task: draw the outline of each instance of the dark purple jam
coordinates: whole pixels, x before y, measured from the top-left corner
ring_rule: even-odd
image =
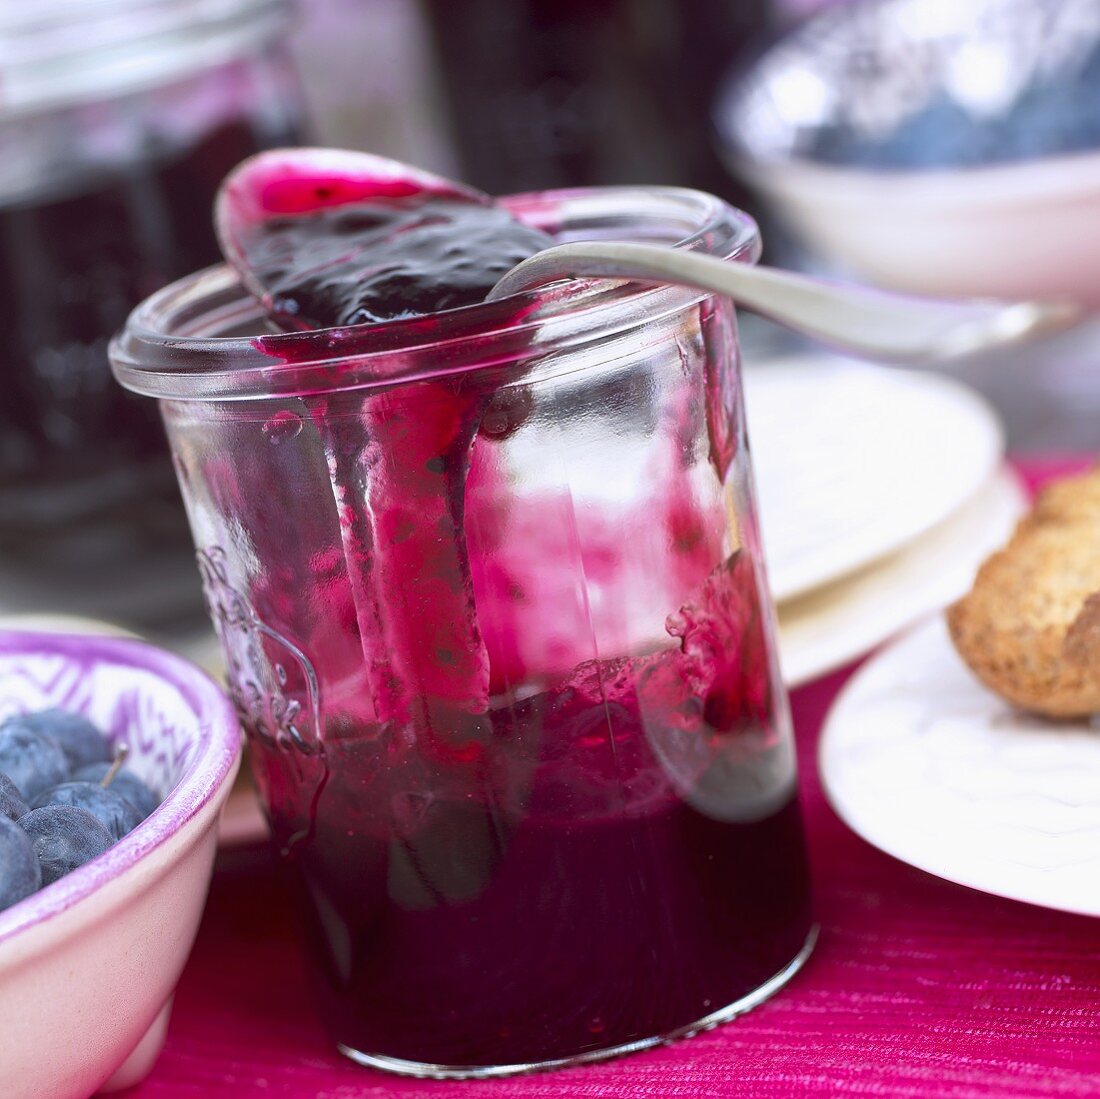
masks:
[[[717,819],[673,789],[647,741],[645,702],[627,692],[617,703],[583,702],[567,687],[490,715],[490,733],[477,760],[447,762],[454,786],[439,792],[374,729],[332,745],[331,778],[317,807],[315,836],[298,851],[325,1023],[336,1040],[353,1050],[439,1065],[510,1065],[566,1058],[671,1033],[717,1012],[779,972],[800,952],[811,925],[800,815],[792,793],[763,818],[739,823]],[[692,735],[715,737],[701,722]]]
[[[4,399],[0,404],[0,550],[8,560],[51,571],[51,584],[71,580],[86,595],[113,569],[130,570],[138,558],[158,559],[163,573],[166,555],[190,559],[189,536],[155,403],[130,394],[112,380],[106,357],[107,343],[136,304],[158,287],[220,259],[209,215],[218,185],[232,166],[278,136],[285,142],[291,135],[259,134],[245,122],[229,122],[177,155],[140,149],[131,164],[57,183],[58,189],[0,205],[0,318],[6,344],[0,368]],[[144,607],[125,598],[98,610],[147,622],[174,608],[156,607],[155,592]],[[181,599],[191,615],[201,612],[197,589],[190,583]]]
[[[256,760],[261,786],[283,843],[292,829],[307,837],[290,848],[304,893],[325,1023],[335,1039],[350,1050],[448,1066],[511,1065],[567,1058],[673,1033],[718,1012],[784,969],[803,947],[811,922],[804,848],[792,772],[776,783],[767,762],[769,692],[758,597],[748,559],[737,554],[704,583],[701,603],[679,611],[684,648],[632,660],[583,661],[555,688],[519,701],[496,695],[479,715],[438,698],[452,681],[425,684],[436,696],[430,712],[396,720],[386,713],[363,725],[332,722],[327,732],[321,793],[282,752],[264,751]],[[318,626],[317,645],[333,643],[331,623]]]
[[[296,216],[272,218],[260,223],[244,245],[253,275],[265,288],[265,305],[272,319],[282,327],[301,329],[370,323],[413,317],[483,302],[498,279],[520,261],[554,242],[548,235],[518,222],[502,208],[442,197],[414,197],[379,203],[351,203]]]

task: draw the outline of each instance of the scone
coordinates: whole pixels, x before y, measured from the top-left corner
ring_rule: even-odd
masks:
[[[1099,468],[1052,484],[1040,494],[1031,513],[1021,521],[1008,545],[983,563],[970,592],[947,610],[947,621],[952,641],[965,663],[989,688],[1020,708],[1057,718],[1077,718],[1100,712],[1100,472]]]

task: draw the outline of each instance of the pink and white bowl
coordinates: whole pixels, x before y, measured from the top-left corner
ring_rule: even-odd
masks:
[[[159,809],[104,854],[0,914],[0,1090],[7,1099],[73,1099],[135,1084],[150,1070],[163,1045],[174,991],[198,929],[212,871],[219,813],[231,789],[240,761],[240,730],[233,707],[219,687],[190,663],[149,645],[129,639],[5,631],[0,634],[0,718],[57,705],[86,714],[116,742],[124,740],[130,746],[129,766],[164,797]]]

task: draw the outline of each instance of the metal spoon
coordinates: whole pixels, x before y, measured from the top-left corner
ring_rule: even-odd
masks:
[[[856,286],[827,283],[807,276],[657,245],[624,242],[584,241],[552,246],[519,263],[496,283],[487,300],[493,300],[570,277],[599,277],[688,286],[729,296],[735,303],[844,352],[873,359],[913,363],[943,360],[1019,341],[1030,336],[1063,328],[1081,319],[1084,310],[1070,303],[1038,302],[955,301],[907,296]]]

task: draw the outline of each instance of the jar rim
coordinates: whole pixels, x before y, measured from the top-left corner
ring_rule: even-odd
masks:
[[[147,396],[170,400],[251,400],[390,386],[423,378],[457,375],[584,344],[665,317],[714,295],[690,288],[595,278],[573,279],[506,298],[409,319],[291,333],[274,332],[265,325],[260,305],[226,264],[187,276],[154,293],[137,306],[111,344],[109,355],[114,375],[124,387]],[[622,186],[532,192],[499,199],[517,217],[562,239],[625,239],[622,228],[630,223],[647,239],[753,264],[760,256],[760,234],[753,218],[713,195],[683,188]]]
[[[0,117],[65,107],[88,100],[108,99],[172,83],[209,68],[255,53],[284,31],[291,17],[290,0],[36,0],[32,3],[6,4],[0,11]]]

